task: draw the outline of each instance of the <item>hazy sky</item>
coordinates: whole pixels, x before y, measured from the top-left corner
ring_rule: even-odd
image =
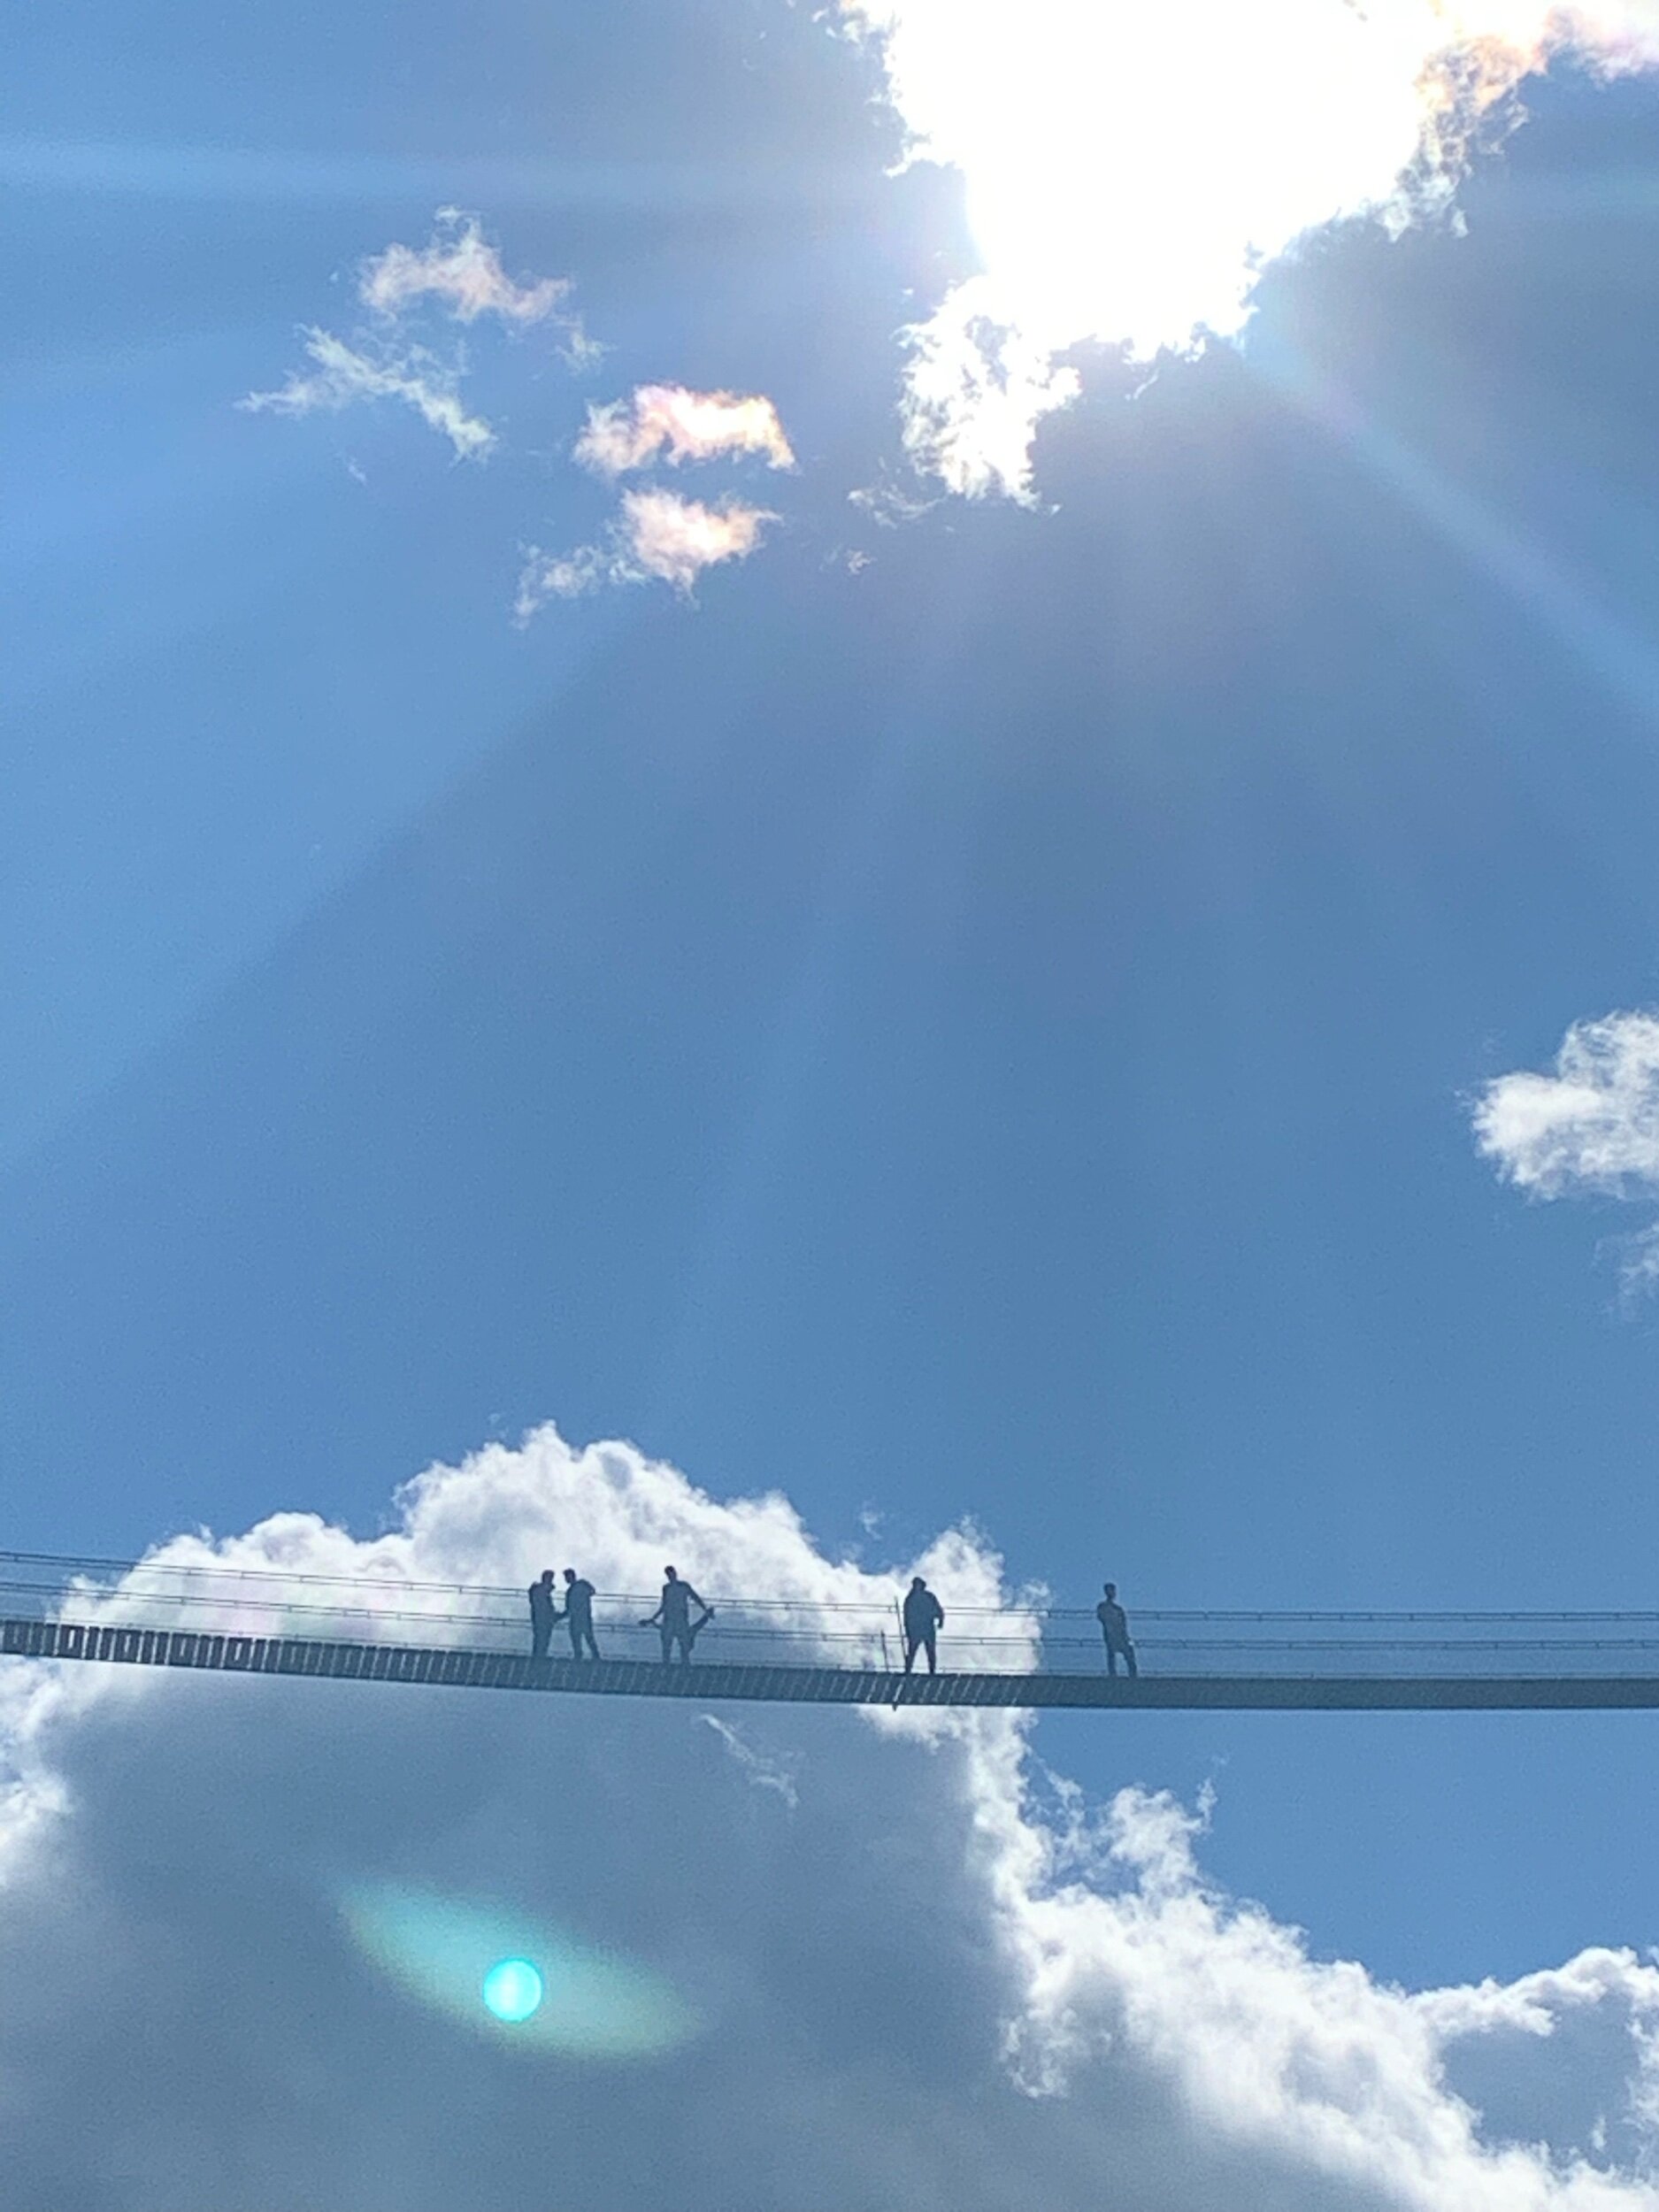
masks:
[[[671,1535],[697,1581],[908,1570],[929,1548],[943,1579],[1170,1606],[1654,1606],[1659,1159],[1653,343],[1659,330],[1659,19],[1640,0],[1547,14],[1529,0],[1100,7],[713,0],[668,7],[152,10],[89,0],[72,23],[19,20],[7,131],[10,699],[0,869],[0,1450],[10,1545],[106,1553],[296,1513],[303,1555],[392,1532],[436,1572],[651,1571]],[[919,1733],[845,1717],[593,1710],[313,1686],[73,1681],[6,1669],[0,1696],[0,2123],[41,2212],[491,2211],[546,2174],[610,2212],[680,2192],[761,2212],[1095,2202],[1574,2212],[1659,2205],[1657,1763],[1643,1718],[1087,1716]],[[463,1915],[626,1960],[685,2031],[622,2056],[492,2040],[393,1949]],[[728,1510],[777,1492],[799,1522]]]

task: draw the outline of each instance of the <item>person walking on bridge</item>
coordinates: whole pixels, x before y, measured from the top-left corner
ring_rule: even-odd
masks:
[[[1096,1616],[1102,1626],[1109,1674],[1116,1677],[1119,1655],[1125,1661],[1127,1675],[1131,1678],[1138,1677],[1138,1664],[1134,1646],[1130,1637],[1125,1610],[1118,1601],[1117,1586],[1108,1581],[1103,1586],[1105,1597],[1096,1609]]]
[[[567,1624],[573,1658],[580,1659],[587,1655],[596,1661],[600,1656],[594,1634],[592,1612],[595,1593],[591,1581],[579,1575],[574,1568],[565,1569],[565,1601],[564,1617]]]
[[[528,1588],[528,1599],[531,1624],[533,1660],[547,1657],[552,1629],[558,1617],[556,1600],[555,1571],[548,1567]]]
[[[921,1576],[914,1577],[902,1605],[902,1613],[904,1646],[904,1674],[910,1675],[918,1650],[926,1653],[929,1675],[937,1673],[936,1636],[945,1619],[943,1609]]]
[[[665,1581],[657,1611],[641,1624],[657,1627],[660,1631],[663,1664],[670,1664],[675,1646],[680,1648],[682,1664],[689,1664],[695,1640],[714,1612],[689,1584],[680,1578],[672,1564],[664,1569]],[[689,1610],[694,1604],[700,1609],[700,1617],[694,1624]]]

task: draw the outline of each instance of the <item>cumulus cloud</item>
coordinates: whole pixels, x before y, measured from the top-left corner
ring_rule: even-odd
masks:
[[[1544,1200],[1587,1195],[1627,1200],[1659,1198],[1659,1014],[1632,1010],[1576,1024],[1565,1033],[1551,1073],[1516,1071],[1489,1082],[1475,1103],[1472,1117],[1477,1145],[1507,1180]],[[1659,1224],[1624,1241],[1620,1264],[1627,1289],[1659,1287]]]
[[[687,595],[704,569],[728,561],[743,559],[755,550],[766,526],[779,518],[772,512],[729,497],[712,506],[660,488],[637,488],[623,494],[618,515],[603,541],[552,557],[535,547],[527,548],[514,607],[517,618],[526,621],[552,597],[574,597],[605,585],[662,581]]]
[[[680,386],[652,385],[637,388],[629,399],[591,407],[574,449],[576,460],[595,472],[613,478],[664,459],[671,465],[746,455],[762,457],[774,470],[791,467],[795,459],[772,400],[761,396],[739,396],[725,391],[701,394]]]
[[[1029,495],[1031,441],[1038,422],[1079,389],[1067,352],[1093,340],[1142,362],[1243,332],[1263,269],[1328,226],[1364,219],[1396,233],[1447,211],[1479,135],[1513,122],[1516,87],[1561,56],[1609,74],[1659,61],[1659,17],[1652,0],[1379,0],[1362,8],[1340,0],[1186,0],[1079,8],[1071,0],[839,0],[841,21],[876,43],[911,156],[959,168],[981,266],[909,334],[903,435],[914,463],[958,493]]]
[[[289,2212],[477,2212],[559,2192],[620,2212],[659,2202],[665,2171],[731,2212],[833,2205],[838,2212],[1002,2212],[1010,2201],[1199,2212],[1230,2202],[1308,2212],[1659,2212],[1652,2167],[1659,1970],[1603,1949],[1513,1983],[1409,1993],[1379,1985],[1358,1964],[1312,1961],[1296,1932],[1220,1893],[1202,1872],[1203,1812],[1135,1788],[1094,1809],[1034,1766],[1024,1723],[1007,1714],[768,1712],[764,1751],[694,1707],[34,1666],[0,1663],[0,2097],[15,2201],[185,2212],[266,2202]],[[783,1498],[718,1501],[621,1444],[573,1451],[550,1429],[410,1485],[385,1532],[362,1543],[304,1515],[283,1515],[211,1550],[242,1566],[521,1586],[545,1560],[580,1562],[603,1590],[648,1589],[672,1557],[710,1595],[762,1592],[814,1604],[886,1599],[902,1578],[824,1555]],[[562,2007],[554,2032],[515,2040],[477,2002],[478,1959],[496,1947],[550,1962]],[[912,1563],[953,1604],[993,1602],[1001,1570],[981,1541],[956,1533]]]
[[[323,329],[312,327],[304,331],[304,351],[313,365],[309,372],[295,372],[280,388],[250,394],[237,403],[245,411],[302,416],[317,411],[336,411],[361,401],[394,399],[409,406],[449,441],[457,458],[480,458],[496,442],[488,422],[467,411],[457,394],[459,370],[440,363],[420,349],[410,349],[377,359]]]

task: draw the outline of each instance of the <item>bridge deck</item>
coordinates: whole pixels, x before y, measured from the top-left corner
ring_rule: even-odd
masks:
[[[1430,1676],[1143,1675],[1138,1678],[1062,1672],[950,1672],[908,1677],[886,1670],[760,1663],[711,1663],[672,1667],[640,1660],[536,1659],[498,1651],[0,1617],[0,1655],[400,1684],[718,1701],[1037,1709],[1116,1708],[1146,1710],[1565,1710],[1659,1709],[1659,1674],[1588,1676],[1452,1675]]]

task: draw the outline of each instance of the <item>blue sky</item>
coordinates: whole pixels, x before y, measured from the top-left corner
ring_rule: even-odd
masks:
[[[1548,1064],[1572,1023],[1655,999],[1653,340],[1659,328],[1659,89],[1562,68],[1525,88],[1530,119],[1460,187],[1464,222],[1327,229],[1264,275],[1246,337],[1145,369],[1085,347],[1081,396],[1037,425],[1032,499],[953,496],[901,451],[897,337],[975,265],[956,170],[905,170],[879,61],[780,0],[570,12],[164,8],[134,54],[122,12],[93,0],[75,26],[19,25],[5,281],[30,310],[11,353],[12,654],[0,1033],[0,1447],[12,1545],[124,1553],[175,1530],[304,1508],[371,1534],[407,1476],[551,1418],[573,1440],[626,1436],[721,1497],[782,1487],[826,1548],[899,1563],[968,1515],[1024,1578],[1080,1602],[1109,1571],[1141,1605],[1651,1606],[1655,1325],[1598,1242],[1641,1225],[1629,1207],[1527,1204],[1479,1154],[1470,1118],[1485,1085]],[[1410,1982],[1516,1974],[1592,1943],[1655,1944],[1652,1733],[1644,1720],[1145,1718],[1043,1722],[1038,1752],[1089,1790],[1218,1787],[1206,1864],[1334,1954]],[[353,272],[452,204],[473,211],[514,278],[561,276],[603,358],[572,370],[544,332],[470,327],[466,391],[501,437],[476,465],[396,407],[283,419],[236,407],[301,365],[301,326],[354,326]],[[569,460],[587,409],[657,381],[770,398],[796,466],[730,460],[671,484],[776,511],[760,549],[675,592],[626,583],[511,618],[521,548],[595,542],[615,496]],[[917,495],[899,520],[849,497],[876,485]]]

